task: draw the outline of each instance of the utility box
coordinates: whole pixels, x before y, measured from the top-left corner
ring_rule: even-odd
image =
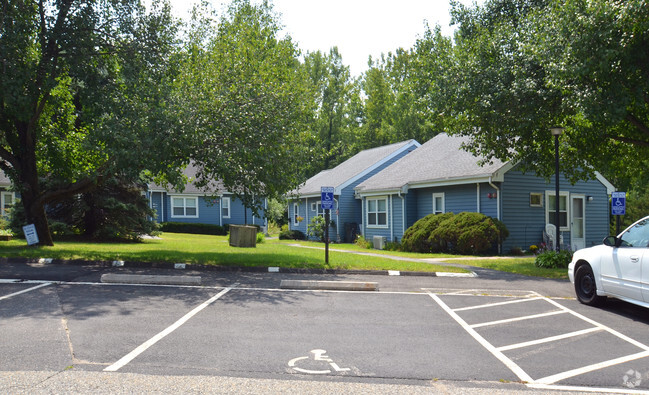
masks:
[[[256,241],[257,227],[253,226],[235,225],[230,225],[229,228],[230,233],[229,242],[230,246],[237,247],[256,247]]]
[[[384,236],[373,236],[373,248],[379,250],[385,249],[384,248],[384,247],[387,241],[387,238]]]

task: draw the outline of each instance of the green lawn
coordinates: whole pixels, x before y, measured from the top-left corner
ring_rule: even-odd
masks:
[[[567,278],[566,269],[546,269],[534,267],[534,257],[526,257],[507,259],[491,259],[476,257],[461,257],[454,255],[406,253],[364,249],[352,244],[330,244],[329,266],[324,263],[324,243],[268,240],[254,248],[238,248],[230,247],[225,236],[217,236],[169,233],[164,233],[161,239],[146,240],[140,243],[95,243],[60,241],[53,247],[28,247],[24,240],[0,241],[0,257],[15,257],[95,260],[108,261],[118,260],[146,262],[191,263],[211,265],[265,267],[275,266],[289,268],[343,269],[358,270],[378,270],[467,272],[460,268],[417,262],[400,261],[382,257],[361,255],[335,251],[342,250],[412,258],[443,258],[453,262],[532,276],[552,278]],[[298,244],[309,248],[294,247],[288,244]]]
[[[324,251],[316,249],[293,247],[287,243],[270,240],[260,244],[255,248],[236,248],[229,246],[226,236],[216,236],[173,233],[164,233],[161,239],[147,240],[140,243],[97,243],[57,241],[54,247],[28,247],[24,240],[0,241],[0,256],[9,257],[18,257],[95,260],[109,261],[116,260],[150,262],[193,263],[201,264],[263,267],[276,266],[287,268],[308,268],[366,270],[381,270],[467,272],[459,268],[434,265],[423,262],[406,262],[370,256],[331,251],[329,255],[329,267],[324,264]]]
[[[526,256],[514,258],[499,257],[497,260],[490,257],[470,257],[458,255],[446,254],[428,254],[386,251],[370,249],[364,249],[353,244],[331,244],[329,248],[333,249],[372,253],[374,254],[390,255],[413,258],[443,258],[450,262],[507,272],[531,276],[561,279],[568,279],[567,268],[555,269],[539,268],[534,265],[535,258],[531,256]],[[280,243],[297,244],[305,246],[323,248],[325,244],[311,241],[279,241]]]

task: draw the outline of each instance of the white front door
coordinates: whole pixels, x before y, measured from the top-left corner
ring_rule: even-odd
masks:
[[[571,200],[571,241],[570,245],[572,250],[575,251],[586,247],[585,234],[585,196],[581,195],[572,195]]]

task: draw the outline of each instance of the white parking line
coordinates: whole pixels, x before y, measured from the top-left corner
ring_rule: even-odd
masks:
[[[507,323],[532,319],[541,318],[554,315],[561,314],[565,314],[568,312],[558,310],[556,311],[552,311],[550,312],[531,315],[518,317],[507,319],[488,322],[478,324],[470,325],[471,328],[477,328],[487,326],[497,325]]]
[[[104,369],[104,371],[111,372],[115,372],[130,362],[147,349],[177,329],[195,315],[214,302],[238,285],[238,283],[236,283],[231,286],[226,288],[188,313],[173,324],[147,341],[113,364]]]
[[[628,389],[621,390],[573,386],[554,385],[554,383],[576,376],[592,372],[601,369],[644,358],[649,357],[649,347],[625,335],[569,309],[555,301],[545,297],[532,298],[536,300],[543,299],[559,309],[552,312],[470,325],[459,316],[457,312],[487,307],[498,306],[515,303],[514,301],[486,304],[455,309],[451,309],[436,295],[429,291],[429,295],[477,341],[503,363],[530,388],[554,390],[563,390],[620,393],[649,393],[645,391],[636,391]],[[600,331],[605,331],[645,351],[578,368],[534,380],[530,375],[503,353],[505,351],[551,342]],[[506,346],[495,347],[488,341],[475,331],[475,328],[491,325],[503,324],[527,319],[543,317],[557,314],[570,314],[594,326],[590,328],[554,336]]]
[[[507,346],[498,347],[498,350],[505,351],[536,345],[550,342],[578,336],[602,330],[603,329],[596,327],[586,329],[563,334],[544,338],[536,340],[514,344]]]
[[[38,289],[47,286],[51,284],[50,282],[46,282],[48,283],[43,283],[33,287],[20,291],[10,294],[0,297],[0,300],[8,299],[9,298]]]
[[[552,384],[567,378],[573,377],[582,374],[587,373],[604,368],[624,363],[643,358],[648,357],[649,353],[647,350],[642,352],[598,363],[549,376],[535,380],[535,383],[544,384]]]
[[[514,362],[506,356],[500,351],[479,334],[437,296],[431,292],[426,292],[430,297],[437,302],[440,307],[444,310],[457,322],[477,341],[512,371],[521,381],[528,382],[533,382],[534,380],[521,368]]]
[[[543,298],[541,297],[533,297],[535,298],[523,299],[517,299],[503,302],[483,304],[482,305],[470,306],[462,308],[454,309],[454,311],[463,311],[477,309],[486,308],[511,304],[518,303],[522,303],[531,301],[540,300]]]

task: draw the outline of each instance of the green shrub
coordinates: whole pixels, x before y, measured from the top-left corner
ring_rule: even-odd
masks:
[[[493,249],[495,245],[502,243],[509,233],[502,222],[479,213],[463,212],[456,215],[449,213],[435,215],[431,214],[421,219],[407,229],[401,241],[402,247],[404,251],[427,253],[451,252],[461,254],[473,255],[486,253]]]
[[[370,242],[363,237],[362,235],[358,235],[354,242],[355,244],[361,248],[368,249],[370,249],[372,246],[371,242]]]
[[[305,240],[306,238],[305,234],[302,232],[298,230],[286,230],[288,231],[284,231],[280,232],[279,239],[282,240]]]
[[[559,252],[553,251],[546,251],[536,256],[535,261],[535,266],[541,268],[567,268],[569,264],[572,259],[572,252],[568,250],[560,250]]]
[[[315,238],[320,241],[325,242],[325,237],[326,229],[325,218],[322,216],[316,216],[311,219],[310,223],[307,228],[307,235],[311,237]],[[329,226],[331,228],[335,228],[335,221],[330,221]],[[330,228],[330,236],[332,233]]]
[[[256,236],[256,243],[259,244],[264,243],[265,241],[265,235],[263,233],[259,232]]]
[[[402,248],[401,243],[397,242],[399,241],[396,241],[392,242],[386,242],[384,246],[384,250],[389,251],[402,251]]]
[[[431,234],[439,225],[443,221],[453,216],[453,213],[446,213],[435,215],[432,214],[420,219],[405,231],[401,241],[403,250],[405,251],[427,253],[434,251],[429,238]]]
[[[165,222],[161,224],[160,230],[164,232],[177,233],[203,234],[212,235],[220,235],[222,236],[227,235],[227,229],[219,225],[209,224],[193,223],[169,222]]]

